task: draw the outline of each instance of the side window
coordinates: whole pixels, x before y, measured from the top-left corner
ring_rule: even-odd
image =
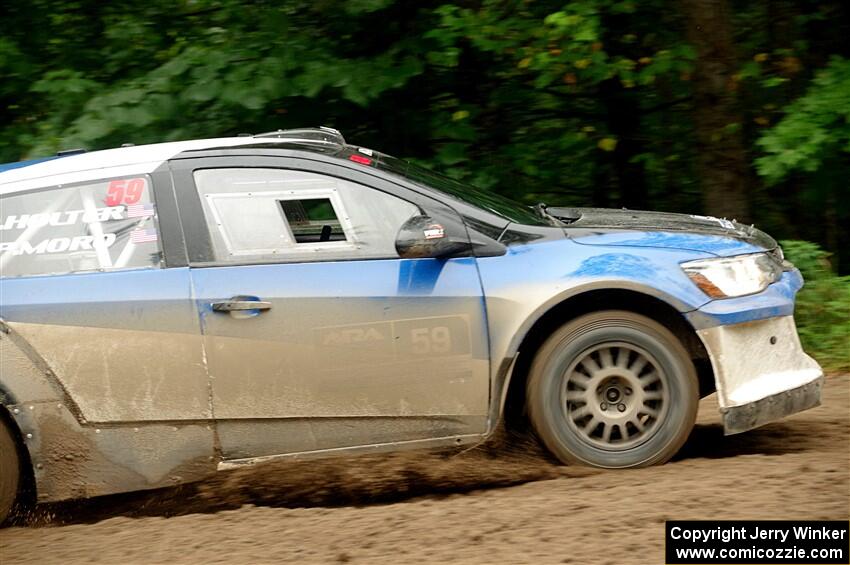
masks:
[[[0,277],[10,277],[156,267],[160,266],[162,256],[158,236],[155,206],[151,197],[151,186],[149,176],[111,179],[81,185],[46,189],[4,196],[0,200]]]
[[[312,173],[279,169],[247,168],[197,170],[194,174],[217,261],[236,262],[330,260],[345,258],[396,258],[395,240],[398,230],[405,221],[420,211],[415,205],[380,191],[333,177]]]

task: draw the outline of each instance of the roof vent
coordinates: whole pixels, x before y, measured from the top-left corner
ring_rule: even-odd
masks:
[[[59,157],[62,157],[80,154],[86,153],[86,149],[81,148],[72,149],[59,151],[55,154]]]
[[[315,143],[341,145],[342,146],[346,145],[345,140],[340,132],[335,129],[324,127],[318,128],[304,128],[284,130],[280,129],[276,131],[253,135],[256,138],[269,138],[286,139],[302,143]]]

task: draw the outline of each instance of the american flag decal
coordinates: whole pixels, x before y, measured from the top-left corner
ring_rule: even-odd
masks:
[[[141,229],[133,230],[130,234],[130,242],[137,244],[152,242],[158,241],[156,229],[152,228],[147,229]]]
[[[126,205],[126,218],[141,218],[150,217],[155,215],[155,209],[153,204],[147,203],[149,204],[142,204]]]

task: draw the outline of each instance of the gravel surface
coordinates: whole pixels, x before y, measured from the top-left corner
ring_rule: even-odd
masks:
[[[848,519],[850,515],[850,375],[828,376],[822,407],[742,435],[723,437],[713,396],[702,401],[698,424],[683,451],[671,464],[647,469],[607,471],[553,465],[533,442],[513,439],[453,456],[417,453],[353,459],[342,462],[312,461],[236,472],[205,483],[156,492],[117,496],[41,507],[26,526],[0,530],[0,563],[59,563],[390,563],[405,562],[630,564],[663,563],[664,520],[672,519]]]

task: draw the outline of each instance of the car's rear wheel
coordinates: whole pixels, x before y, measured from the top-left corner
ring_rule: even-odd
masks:
[[[572,320],[555,332],[538,351],[531,366],[527,386],[527,408],[532,425],[548,449],[561,461],[608,468],[636,467],[664,463],[679,450],[693,428],[699,400],[699,387],[695,368],[684,346],[667,328],[649,318],[632,312],[611,310],[591,313]]]
[[[10,514],[15,503],[20,487],[21,476],[20,469],[20,461],[15,440],[10,430],[0,417],[0,526],[6,521]]]

